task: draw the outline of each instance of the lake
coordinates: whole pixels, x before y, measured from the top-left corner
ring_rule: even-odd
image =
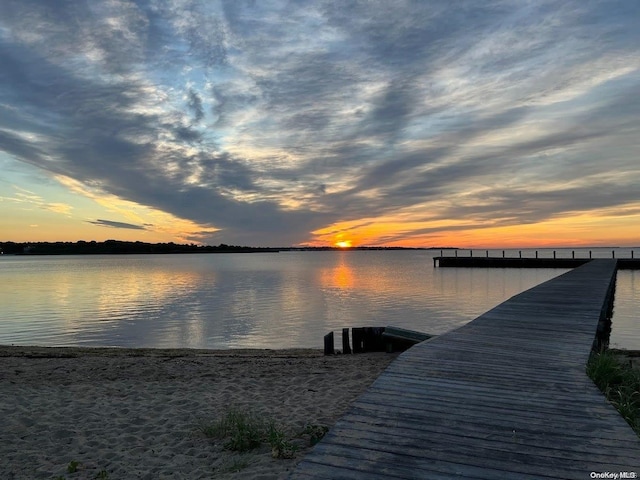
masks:
[[[330,331],[339,331],[344,327],[393,325],[435,334],[441,334],[464,324],[512,296],[567,271],[560,269],[475,269],[433,268],[433,259],[440,251],[336,251],[225,254],[65,256],[0,256],[0,344],[55,346],[103,346],[177,348],[263,348],[322,347],[323,336]],[[640,349],[640,328],[637,323],[640,282],[637,271],[618,271],[611,347]],[[561,251],[558,256],[571,256],[570,251]],[[508,251],[506,255],[517,256],[518,251]],[[523,256],[534,254],[523,250]]]

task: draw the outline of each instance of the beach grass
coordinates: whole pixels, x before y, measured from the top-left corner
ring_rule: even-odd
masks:
[[[621,415],[640,437],[640,371],[624,363],[612,352],[606,350],[599,353],[592,354],[587,366],[587,374]]]
[[[239,452],[248,452],[266,443],[272,448],[272,457],[277,458],[291,458],[295,455],[296,447],[289,440],[286,434],[273,420],[246,410],[230,409],[218,419],[212,422],[204,422],[200,424],[199,429],[204,435],[210,438],[225,440],[223,447],[228,450]]]
[[[219,419],[211,423],[201,425],[201,431],[208,437],[218,439],[225,439],[224,448],[233,451],[242,452],[246,452],[258,447],[262,442],[265,436],[269,426],[266,420],[250,412],[234,409],[230,409]]]

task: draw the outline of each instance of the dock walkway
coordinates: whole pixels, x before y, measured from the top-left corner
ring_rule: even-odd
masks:
[[[419,344],[399,356],[365,393],[360,396],[320,443],[297,466],[290,479],[436,479],[465,478],[474,479],[570,479],[611,478],[592,474],[629,472],[628,479],[640,474],[640,440],[587,376],[585,370],[600,318],[605,314],[615,280],[615,260],[595,260],[513,297],[461,328]]]

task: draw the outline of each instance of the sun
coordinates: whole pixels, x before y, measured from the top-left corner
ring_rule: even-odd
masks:
[[[336,246],[340,248],[349,248],[352,246],[352,242],[348,240],[343,240],[335,243]]]

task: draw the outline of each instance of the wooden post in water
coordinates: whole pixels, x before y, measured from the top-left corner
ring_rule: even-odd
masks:
[[[458,251],[456,250],[455,250],[455,255],[456,259],[458,255]]]
[[[575,259],[575,252],[576,251],[572,250],[572,259]]]
[[[519,254],[519,258],[522,258],[522,252],[520,249]]]
[[[490,251],[486,250],[486,258],[490,257],[489,256],[489,252]]]
[[[592,252],[590,249],[589,253],[589,257],[591,260],[592,256]]]
[[[553,254],[553,258],[556,259],[556,252],[554,249]]]
[[[505,258],[505,252],[506,251],[502,250],[502,258]]]
[[[615,258],[615,250],[612,250],[612,258]]]
[[[634,259],[634,253],[632,249],[631,252],[631,259]]]
[[[473,252],[470,248],[470,256],[472,259],[473,255]]]
[[[352,353],[350,345],[349,334],[349,328],[343,328],[342,331],[342,339],[343,353],[346,354],[350,354]]]
[[[364,353],[364,344],[363,346],[364,338],[364,328],[358,328],[354,327],[352,330],[352,349],[353,353]]]
[[[535,254],[535,258],[538,259],[538,251],[536,250]]]
[[[385,327],[364,327],[363,348],[364,352],[376,352],[385,351],[385,341],[383,335],[382,335],[385,330]]]
[[[333,330],[326,335],[324,337],[324,354],[327,355],[332,355],[335,353],[334,346],[334,335]]]

